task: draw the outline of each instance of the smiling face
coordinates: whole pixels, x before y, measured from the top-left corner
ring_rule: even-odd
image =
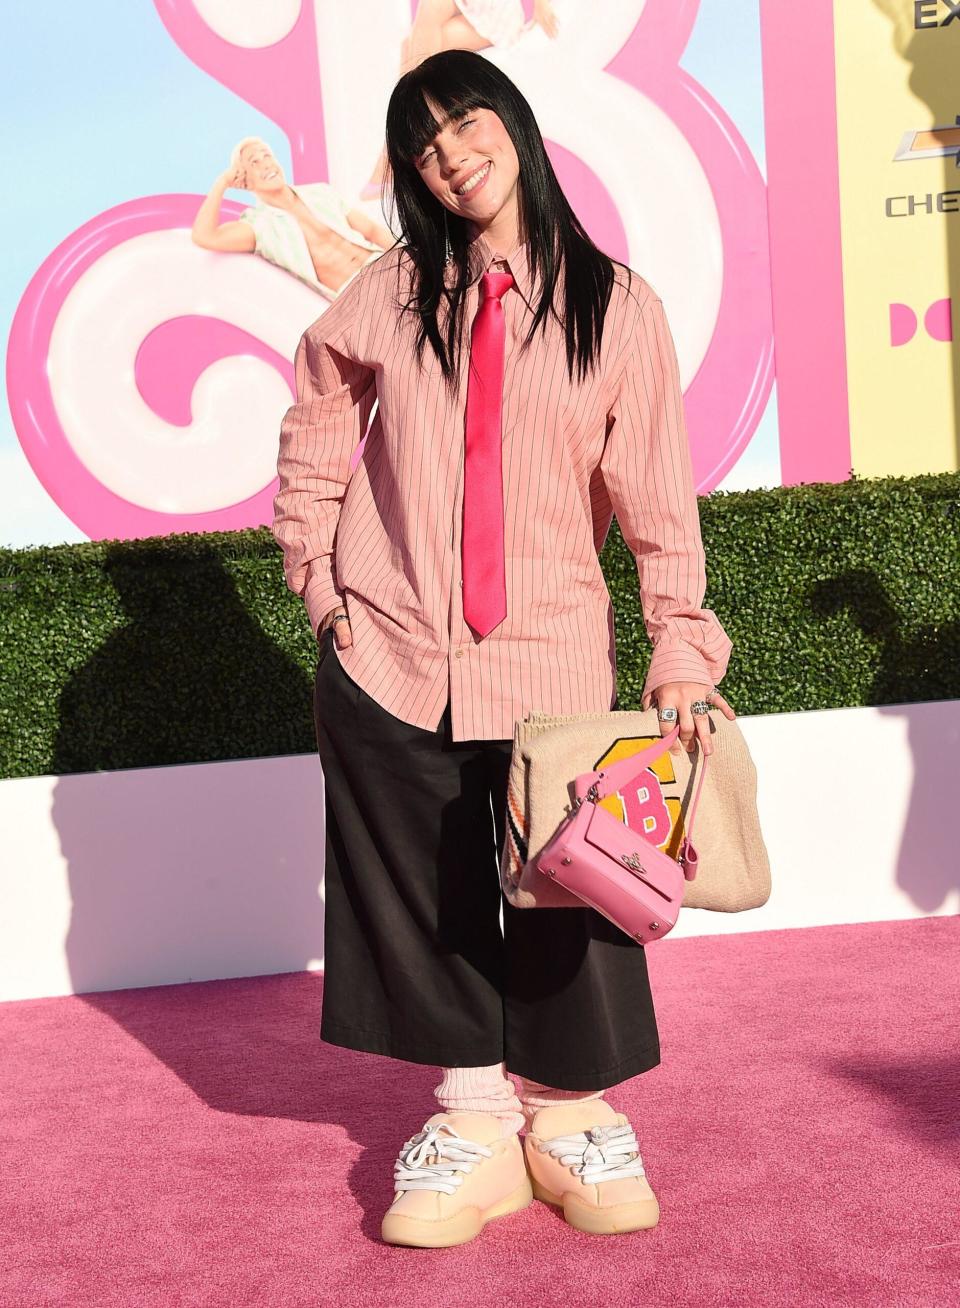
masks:
[[[499,116],[492,109],[478,108],[440,128],[444,113],[431,103],[431,111],[440,129],[434,139],[413,163],[429,190],[446,208],[466,219],[472,236],[481,231],[505,251],[517,240],[517,185],[519,174],[519,160],[511,138]]]
[[[264,143],[252,143],[243,147],[240,153],[240,162],[246,173],[246,189],[269,192],[282,189],[286,183],[282,167]]]

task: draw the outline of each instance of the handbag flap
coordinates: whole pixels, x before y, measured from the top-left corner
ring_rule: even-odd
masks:
[[[626,869],[666,899],[671,901],[675,896],[678,882],[682,883],[683,877],[680,865],[601,806],[589,804],[593,811],[583,830],[583,838],[586,843],[612,860],[621,868]]]

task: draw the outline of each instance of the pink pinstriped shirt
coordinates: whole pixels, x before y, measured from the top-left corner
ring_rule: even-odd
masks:
[[[297,399],[282,418],[273,534],[283,549],[286,582],[305,602],[314,634],[332,607],[345,605],[354,644],[333,650],[349,676],[393,716],[434,731],[450,699],[453,740],[512,737],[515,721],[532,711],[563,713],[609,711],[614,698],[616,677],[613,609],[598,559],[614,513],[636,562],[644,620],[653,649],[642,698],[666,681],[720,682],[733,645],[712,611],[703,607],[705,564],[674,346],[660,299],[643,277],[619,268],[604,325],[600,365],[581,382],[568,377],[563,329],[551,316],[521,353],[536,301],[522,241],[504,257],[516,283],[503,297],[506,334],[502,421],[507,617],[480,641],[463,619],[461,582],[464,428],[470,324],[479,305],[479,276],[499,257],[482,233],[471,244],[460,396],[451,404],[429,341],[420,373],[414,352],[417,318],[396,308],[409,297],[409,255],[398,245],[365,267],[302,336],[295,355]],[[348,464],[379,398],[362,458],[351,475]]]

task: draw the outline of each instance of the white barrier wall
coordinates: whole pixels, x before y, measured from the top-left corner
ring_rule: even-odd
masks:
[[[316,755],[0,781],[0,1000],[322,968],[323,775]],[[960,913],[960,856],[949,826],[960,798],[960,700],[905,705],[741,717],[739,721],[758,769],[761,822],[771,859],[774,891],[763,909],[736,915],[682,911],[674,937]]]

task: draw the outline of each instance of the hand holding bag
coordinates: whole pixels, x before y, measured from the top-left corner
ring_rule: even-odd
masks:
[[[764,905],[771,891],[770,865],[759,822],[756,769],[738,722],[719,713],[708,714],[712,752],[668,753],[678,728],[663,738],[656,707],[645,710],[625,710],[567,715],[532,714],[516,722],[507,791],[506,836],[501,853],[501,882],[506,899],[516,908],[583,907],[584,902],[557,879],[543,874],[536,865],[543,852],[573,814],[574,804],[600,770],[614,776],[615,788],[593,805],[623,826],[622,839],[633,842],[624,853],[636,852],[639,834],[660,853],[675,861],[689,832],[697,803],[696,877],[688,880],[679,866],[674,879],[682,891],[682,906],[735,913]],[[627,767],[614,774],[622,759],[633,761]]]

